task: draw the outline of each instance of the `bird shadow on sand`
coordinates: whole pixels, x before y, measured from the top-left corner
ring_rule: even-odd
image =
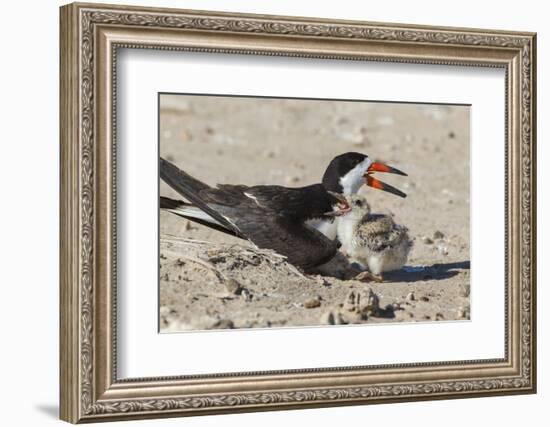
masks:
[[[402,270],[384,273],[384,281],[395,282],[412,282],[438,280],[444,280],[455,276],[463,270],[470,270],[470,260],[465,261],[446,263],[437,263],[430,266],[405,266]]]
[[[470,269],[470,260],[447,263],[438,263],[428,266],[406,266],[399,270],[387,272],[383,274],[384,282],[402,282],[409,283],[421,281],[442,280],[448,279],[458,274],[462,271]],[[353,280],[356,275],[361,271],[354,267],[344,255],[338,253],[330,262],[318,268],[314,273],[343,280]]]

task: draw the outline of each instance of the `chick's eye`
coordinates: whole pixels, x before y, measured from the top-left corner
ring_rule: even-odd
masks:
[[[357,206],[361,206],[362,204],[363,203],[359,200],[358,200],[353,203]]]

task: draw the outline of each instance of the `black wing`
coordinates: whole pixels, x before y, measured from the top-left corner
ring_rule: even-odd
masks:
[[[292,188],[271,185],[255,186],[247,188],[244,192],[246,196],[252,199],[260,206],[271,210],[282,217],[301,220],[319,217],[324,213],[332,211],[331,198],[322,184],[315,184],[306,187]]]
[[[273,250],[287,257],[288,262],[307,271],[312,268],[327,262],[336,254],[338,247],[337,242],[331,240],[316,230],[309,227],[301,222],[271,214],[267,216],[265,212],[259,209],[250,211],[236,220],[237,227],[258,247]]]
[[[285,215],[284,208],[293,212],[299,209],[295,206],[304,205],[299,193],[292,190],[281,196],[281,190],[286,187],[270,186],[249,187],[240,185],[220,185],[214,189],[193,178],[170,163],[161,159],[161,178],[185,198],[213,218],[224,228],[234,231],[237,236],[248,239],[260,248],[271,249],[287,257],[288,261],[296,266],[307,270],[326,262],[334,256],[337,250],[337,243],[332,241],[319,232],[309,227],[292,215]],[[166,205],[172,205],[164,200]]]

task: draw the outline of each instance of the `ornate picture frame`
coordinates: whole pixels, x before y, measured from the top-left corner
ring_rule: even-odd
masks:
[[[532,33],[344,21],[75,3],[61,7],[61,30],[60,133],[61,137],[60,302],[60,354],[61,418],[72,423],[299,408],[530,393],[536,392],[536,114],[536,36]],[[399,62],[417,64],[465,65],[504,68],[506,76],[505,100],[506,104],[505,225],[505,357],[501,359],[332,368],[161,378],[118,379],[116,352],[116,164],[116,64],[118,48],[194,51],[217,53]]]

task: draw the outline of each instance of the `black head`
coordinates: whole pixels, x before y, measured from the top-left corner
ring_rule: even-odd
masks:
[[[407,174],[393,167],[380,162],[371,160],[367,155],[354,152],[348,152],[336,157],[331,161],[324,174],[322,182],[325,188],[329,191],[341,194],[355,194],[364,183],[368,186],[388,192],[401,197],[406,197],[406,194],[392,186],[376,179],[371,175],[376,172],[382,172],[406,176]]]
[[[354,152],[348,152],[337,156],[330,162],[322,178],[322,182],[326,189],[338,193],[343,193],[344,190],[342,186],[341,179],[352,170],[367,159],[369,157],[365,154]]]

